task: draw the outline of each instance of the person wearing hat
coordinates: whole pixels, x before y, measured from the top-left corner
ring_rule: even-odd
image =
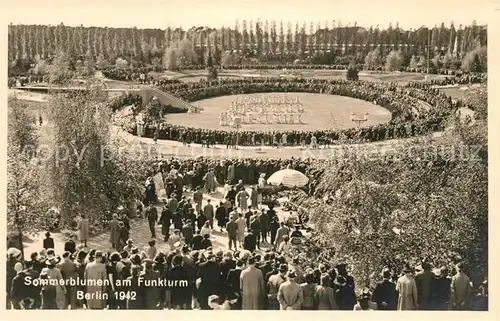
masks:
[[[317,304],[316,306],[316,310],[337,310],[338,308],[337,304],[335,300],[335,293],[334,289],[330,286],[332,281],[329,274],[325,273],[320,277],[321,284],[316,287],[316,291],[315,296]]]
[[[192,196],[193,197],[193,201],[195,204],[195,208],[197,212],[200,212],[201,208],[202,210],[203,193],[200,187],[197,187]]]
[[[41,298],[41,309],[49,309],[53,310],[58,309],[57,304],[57,285],[52,284],[48,282],[49,276],[48,274],[49,270],[48,268],[43,268],[40,274],[40,278],[42,286],[40,294]]]
[[[135,295],[131,295],[126,298],[126,309],[131,310],[135,310],[144,309],[144,297],[142,289],[142,284],[140,280],[142,276],[141,277],[141,273],[142,267],[139,265],[132,265],[130,269],[130,276],[126,278],[127,282],[124,290],[128,293],[132,293]]]
[[[81,214],[80,216],[80,220],[78,222],[78,226],[77,226],[79,233],[79,239],[82,245],[83,244],[86,248],[87,244],[87,240],[89,239],[89,221],[85,214]]]
[[[353,288],[354,291],[355,289],[355,283],[354,278],[350,275],[349,274],[347,270],[347,265],[346,263],[342,263],[337,265],[336,266],[337,272],[338,274],[343,276],[346,280],[347,284]]]
[[[238,310],[242,310],[241,294],[240,279],[241,273],[245,264],[242,259],[237,259],[235,264],[235,268],[229,270],[227,276],[226,280],[227,278],[228,293],[235,293],[238,297],[238,301],[234,304],[233,309]]]
[[[146,258],[143,262],[144,270],[141,276],[142,277],[141,286],[142,292],[144,296],[144,309],[157,309],[161,308],[160,299],[160,287],[158,281],[160,278],[160,272],[153,270],[154,265],[154,261]]]
[[[172,213],[166,201],[162,209],[162,210],[158,224],[161,225],[161,231],[165,242],[167,241],[169,236],[169,232],[172,220]]]
[[[131,253],[133,248],[135,247],[133,240],[129,238],[129,239],[126,240],[126,245],[123,249],[123,251],[128,251],[126,252]]]
[[[49,279],[58,280],[58,284],[55,286],[56,292],[56,303],[57,309],[65,309],[65,299],[66,287],[64,286],[63,277],[60,270],[56,267],[62,259],[53,255],[51,251],[48,250],[47,258],[45,263],[47,267],[47,271],[46,273]]]
[[[106,266],[103,262],[103,252],[99,251],[95,251],[94,257],[95,257],[94,261],[88,263],[85,270],[84,278],[87,283],[86,292],[90,298],[86,300],[86,305],[88,309],[104,309],[106,306],[106,300],[103,295],[107,290],[106,286],[108,278],[106,271]]]
[[[377,283],[373,292],[371,300],[377,304],[377,310],[396,310],[397,306],[397,295],[396,288],[395,284],[391,280],[391,271],[388,269],[383,269],[382,274],[383,280]]]
[[[185,286],[175,286],[171,288],[171,303],[172,307],[176,310],[187,310],[191,302],[192,296],[190,288]],[[183,257],[180,255],[175,255],[172,260],[172,264],[173,266],[169,273],[169,282],[176,282],[180,283],[189,280],[189,277],[187,268],[183,266]]]
[[[451,304],[453,310],[468,310],[472,293],[472,287],[471,282],[469,278],[464,271],[464,267],[462,263],[458,263],[456,266],[457,273],[452,277],[451,282]]]
[[[345,310],[352,311],[356,303],[356,295],[353,288],[348,284],[346,278],[342,275],[338,275],[335,281],[337,288],[335,292],[335,299],[340,311],[341,310]]]
[[[405,264],[403,271],[404,275],[400,277],[397,281],[396,286],[396,290],[398,293],[398,301],[397,310],[416,310],[418,307],[418,294],[415,280],[413,276],[415,269],[411,268],[409,264]]]
[[[156,223],[158,220],[158,212],[156,207],[152,202],[146,209],[145,214],[146,218],[148,221],[149,227],[151,234],[151,238],[156,238]]]
[[[300,310],[303,302],[303,290],[301,286],[295,281],[296,276],[295,271],[291,270],[287,272],[287,281],[281,284],[278,290],[277,298],[280,304],[280,310]]]
[[[85,271],[86,267],[86,261],[87,253],[85,250],[81,249],[76,253],[76,257],[75,260],[77,277],[81,280],[84,280]],[[78,296],[77,298],[76,306],[78,310],[79,309],[83,308],[84,303],[85,303],[83,299],[78,299]],[[85,288],[82,283],[84,282],[80,282],[80,283],[76,285],[76,292],[81,291],[82,294],[85,289]]]
[[[76,244],[74,238],[75,240],[75,235],[72,233],[69,237],[69,239],[65,242],[64,247],[64,251],[66,251],[70,252],[71,255],[74,255],[76,252]]]
[[[242,307],[243,310],[258,310],[262,309],[263,302],[266,295],[266,290],[263,273],[255,266],[256,262],[255,257],[251,256],[248,260],[248,267],[241,272],[240,281],[241,279]]]
[[[77,269],[77,265],[73,261],[71,257],[71,252],[65,251],[62,256],[63,262],[58,265],[58,267],[66,284],[67,284],[65,297],[66,295],[65,305],[64,309],[67,309],[69,305],[73,309],[77,309],[77,290],[76,286],[70,285],[70,281],[76,282],[78,277]]]
[[[118,216],[117,214],[113,214],[111,219],[109,223],[110,229],[110,242],[113,249],[116,249],[118,245],[119,241],[119,225]]]
[[[375,310],[376,307],[372,304],[371,299],[372,294],[370,292],[368,288],[364,288],[361,294],[358,299],[358,303],[354,306],[354,311],[368,311]]]
[[[208,298],[210,295],[217,294],[222,290],[220,281],[221,269],[219,265],[215,261],[215,255],[211,254],[207,254],[207,261],[199,264],[198,274],[197,276],[199,280],[198,299],[201,309],[205,310],[209,309],[208,302]]]
[[[51,236],[51,234],[50,232],[46,232],[45,235],[45,239],[43,241],[43,248],[46,249],[54,248],[54,240]]]
[[[252,229],[249,229],[247,234],[244,238],[243,243],[243,247],[244,249],[253,253],[256,250],[257,246],[257,238]]]
[[[129,238],[129,229],[125,226],[124,222],[120,221],[119,221],[118,225],[119,229],[119,233],[118,231],[119,237],[119,242],[118,242],[116,250],[120,251],[124,249],[125,245],[126,245]]]
[[[316,296],[316,289],[317,285],[316,280],[313,269],[307,269],[304,276],[305,282],[299,285],[302,288],[304,299],[302,303],[302,310],[315,310],[317,301]]]
[[[434,277],[431,284],[431,293],[430,304],[432,310],[448,310],[450,302],[451,292],[451,278],[448,277],[448,272],[447,268],[443,267],[442,268],[434,270]]]
[[[418,300],[418,310],[430,310],[431,288],[431,283],[434,278],[434,274],[431,270],[431,265],[427,261],[423,261],[421,264],[422,269],[415,276],[415,282],[417,286]]]
[[[180,229],[176,229],[178,228],[174,229],[174,234],[170,235],[168,240],[167,243],[170,247],[171,250],[175,249],[175,245],[181,242]]]
[[[267,296],[268,308],[270,310],[280,310],[280,305],[277,298],[280,285],[286,281],[286,275],[288,271],[288,264],[281,264],[278,269],[278,273],[270,276],[267,284],[268,292]]]

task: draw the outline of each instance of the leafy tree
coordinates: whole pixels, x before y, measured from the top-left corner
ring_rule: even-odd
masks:
[[[48,71],[48,65],[45,60],[41,59],[37,59],[35,67],[34,66],[33,72],[37,75],[45,75]]]
[[[147,171],[137,173],[138,169],[143,171],[144,153],[128,152],[127,146],[118,145],[111,135],[110,126],[110,109],[105,102],[107,96],[97,84],[89,83],[86,91],[71,95],[59,94],[52,97],[50,102],[49,118],[53,126],[53,141],[58,150],[49,160],[47,167],[47,178],[50,183],[48,192],[55,207],[61,211],[61,226],[74,226],[76,215],[81,214],[86,214],[90,220],[92,232],[96,232],[105,227],[109,218],[108,214],[116,210],[119,205],[128,206],[138,197],[141,191],[136,178],[141,175],[147,175]]]
[[[403,56],[401,52],[402,51],[397,51],[393,50],[387,55],[386,60],[386,66],[385,66],[387,71],[396,71],[400,69],[403,63]]]
[[[51,84],[55,84],[59,85],[67,83],[73,76],[73,73],[69,56],[65,52],[60,51],[54,59],[51,64],[48,71],[49,75],[49,81]]]
[[[165,52],[164,59],[163,58],[164,67],[168,70],[175,71],[179,69],[178,60],[178,55],[177,51],[179,51],[174,46],[170,46]]]
[[[115,61],[115,66],[118,68],[126,68],[128,65],[128,61],[125,59],[121,58],[117,58]]]
[[[366,55],[365,60],[365,68],[368,69],[374,69],[381,65],[380,50],[381,49],[377,47],[377,48],[371,51]]]
[[[43,215],[41,196],[43,194],[40,188],[39,181],[40,173],[41,169],[34,158],[38,147],[38,138],[34,124],[31,120],[30,114],[26,103],[14,98],[9,98],[8,105],[8,130],[7,161],[7,222],[8,230],[17,234],[17,239],[21,242],[20,249],[23,253],[23,246],[22,242],[24,233],[34,234],[46,228],[47,217]]]
[[[110,65],[108,61],[107,61],[103,55],[101,55],[97,57],[97,61],[96,61],[95,65],[98,69],[103,70],[109,67]]]
[[[333,263],[343,260],[351,266],[354,276],[362,286],[369,286],[373,273],[386,266],[399,271],[405,262],[416,264],[425,258],[430,258],[435,266],[450,266],[461,260],[470,266],[475,278],[484,278],[487,272],[487,232],[488,210],[487,203],[488,183],[486,145],[481,145],[481,155],[467,155],[467,159],[452,153],[460,148],[469,151],[474,151],[478,140],[465,140],[466,134],[459,134],[455,129],[438,145],[425,139],[417,144],[422,148],[404,144],[397,149],[397,162],[385,157],[367,159],[348,152],[352,156],[326,162],[315,194],[328,201],[310,200],[301,206],[309,207],[310,218],[316,229],[313,236],[323,249],[314,260],[324,260]],[[330,247],[335,248],[335,256],[324,252]],[[431,155],[425,153],[432,150],[440,150],[439,154]],[[470,134],[471,129],[461,128],[475,138],[477,133]],[[470,193],[471,186],[476,193]],[[412,150],[412,155],[408,155],[408,150]],[[482,128],[478,125],[474,130]]]
[[[479,47],[467,53],[464,57],[462,61],[462,69],[467,72],[483,72],[487,71],[487,52],[486,47]]]
[[[190,65],[194,63],[196,59],[196,54],[194,50],[194,46],[192,42],[187,39],[185,39],[178,43],[178,58],[179,66],[182,68],[186,66]]]
[[[410,68],[415,69],[419,67],[419,63],[418,59],[414,54],[411,58],[409,65]]]

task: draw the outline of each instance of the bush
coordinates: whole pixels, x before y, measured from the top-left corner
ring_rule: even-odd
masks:
[[[356,66],[354,65],[350,65],[347,70],[346,77],[347,80],[354,81],[358,81],[359,79],[358,71]]]

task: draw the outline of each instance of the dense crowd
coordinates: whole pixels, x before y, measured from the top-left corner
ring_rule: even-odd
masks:
[[[10,251],[7,260],[7,302],[10,309],[123,309],[312,310],[488,310],[487,282],[473,285],[467,275],[467,269],[460,262],[451,270],[444,268],[432,269],[431,263],[425,260],[417,267],[406,266],[400,271],[383,268],[380,275],[374,273],[374,284],[358,284],[350,274],[346,263],[327,264],[304,261],[301,253],[309,238],[309,230],[303,231],[299,222],[281,219],[273,207],[264,208],[253,194],[255,189],[248,193],[242,180],[233,185],[229,176],[225,198],[218,205],[203,201],[204,192],[212,194],[216,178],[213,170],[208,170],[202,179],[203,185],[193,184],[194,192],[190,198],[183,195],[184,185],[178,178],[192,165],[196,168],[198,162],[181,164],[176,159],[156,164],[158,170],[165,173],[165,185],[173,184],[174,188],[166,188],[167,198],[158,205],[155,181],[150,177],[146,182],[144,204],[139,203],[138,215],[147,221],[151,232],[151,240],[143,251],[140,244],[135,244],[127,217],[114,214],[109,224],[111,250],[107,252],[86,247],[88,235],[85,216],[79,223],[79,247],[73,238],[64,243],[64,251],[54,249],[54,241],[48,233],[40,252],[31,253],[28,260],[23,261],[19,251]],[[218,249],[212,241],[215,233],[222,233],[228,240],[228,250]],[[157,251],[156,224],[161,225],[161,233],[167,246],[167,251]],[[265,183],[265,177],[258,178],[258,185]]]
[[[331,81],[312,79],[302,79],[261,78],[257,79],[221,80],[214,82],[206,82],[171,84],[161,88],[187,101],[193,101],[225,95],[270,92],[305,92],[331,94],[346,96],[371,102],[386,108],[392,113],[392,120],[388,123],[371,126],[341,130],[319,130],[310,132],[286,131],[276,131],[262,132],[241,130],[238,135],[238,145],[299,145],[334,144],[340,140],[377,141],[395,138],[405,138],[442,130],[446,119],[456,110],[458,104],[449,97],[428,85],[415,85],[399,86],[393,83],[355,82],[340,80]],[[158,124],[146,121],[140,133],[147,137],[180,141],[186,144],[194,143],[209,144],[224,144],[229,147],[235,145],[237,134],[233,131],[211,130],[172,125],[165,123]]]

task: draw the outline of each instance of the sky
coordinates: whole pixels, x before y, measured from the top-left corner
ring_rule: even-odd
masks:
[[[327,0],[169,0],[42,0],[1,0],[0,7],[3,7],[4,19],[13,24],[47,24],[55,25],[61,23],[70,26],[84,25],[84,26],[153,28],[180,27],[187,29],[193,26],[206,26],[218,29],[223,26],[234,27],[236,20],[276,20],[291,21],[293,26],[297,22],[321,22],[322,27],[326,21],[330,27],[332,20],[340,21],[344,26],[349,23],[365,27],[378,25],[385,29],[391,21],[394,27],[397,21],[402,29],[417,28],[423,25],[432,27],[443,22],[448,25],[453,21],[457,27],[459,24],[470,25],[474,19],[479,24],[485,24],[490,20],[495,9],[500,7],[500,0]]]

